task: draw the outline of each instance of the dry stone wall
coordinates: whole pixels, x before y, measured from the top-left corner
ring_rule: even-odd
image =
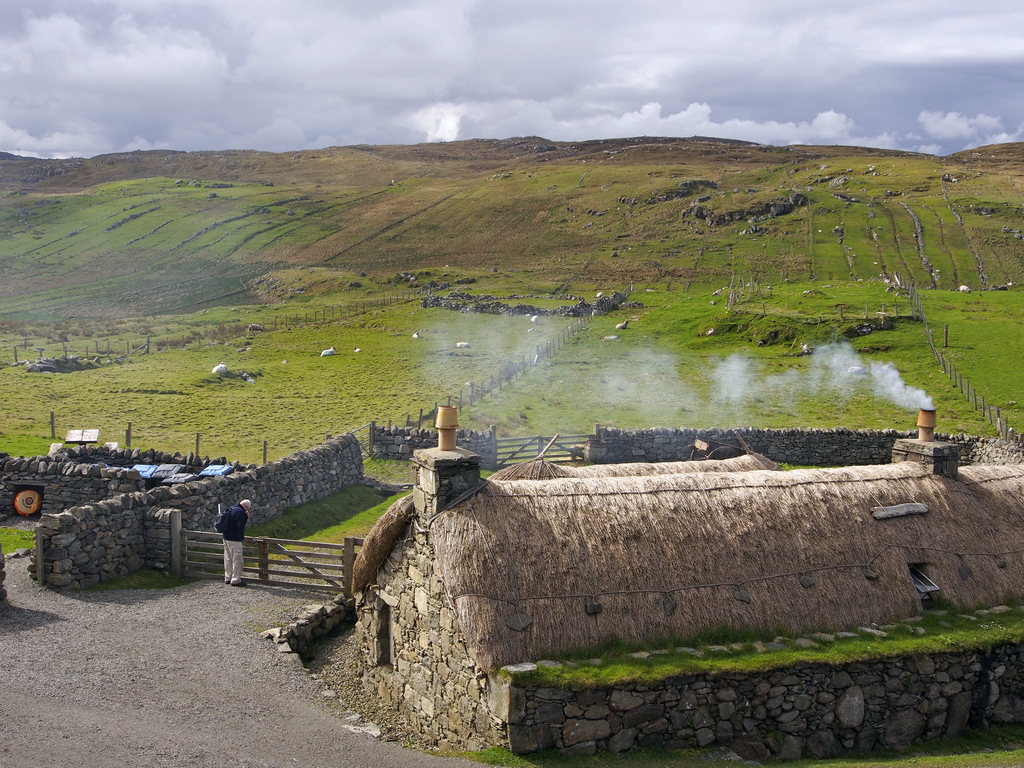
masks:
[[[745,444],[752,450],[779,462],[810,466],[838,466],[883,464],[891,461],[893,443],[900,438],[917,438],[917,430],[791,429],[756,429],[752,428],[706,429],[664,428],[630,429],[599,427],[594,437],[604,441],[607,453],[602,463],[657,462],[690,460],[695,439],[714,440],[739,447]],[[1024,464],[1024,449],[1013,443],[993,438],[938,433],[937,439],[959,445],[961,464]],[[437,431],[429,429],[392,426],[374,426],[372,455],[376,458],[409,459],[415,450],[437,446]],[[457,446],[481,455],[481,467],[496,468],[496,433],[492,430],[458,430]]]
[[[749,760],[810,757],[827,758],[854,751],[901,748],[921,739],[959,736],[967,726],[1024,721],[1024,645],[999,646],[986,653],[971,652],[928,655],[836,666],[808,665],[759,674],[690,675],[670,678],[658,684],[589,689],[566,689],[507,683],[509,745],[518,754],[554,747],[568,753],[620,752],[639,746],[659,746],[677,749],[725,746]],[[531,664],[506,669],[528,670]]]
[[[374,458],[392,459],[410,459],[415,450],[437,447],[438,443],[438,432],[434,429],[377,425],[374,429],[372,454]],[[492,463],[496,454],[495,433],[491,430],[479,431],[460,428],[457,432],[457,446],[480,455],[483,466],[489,466],[488,458]]]
[[[798,465],[821,466],[838,466],[884,464],[891,461],[893,443],[899,438],[917,438],[917,430],[789,429],[758,429],[752,428],[708,429],[658,428],[628,430],[600,427],[596,435],[606,446],[605,463],[652,462],[689,460],[695,439],[712,440],[739,447],[746,445],[752,451],[763,454],[774,461]],[[964,435],[936,434],[936,440],[954,443],[960,447],[961,464],[983,463],[990,464],[1024,463],[1024,449],[1002,440]]]
[[[357,440],[349,434],[332,439],[313,449],[302,451],[265,465],[230,474],[172,486],[158,486],[150,490],[137,490],[90,503],[77,504],[59,512],[42,514],[36,529],[37,547],[30,571],[49,585],[60,587],[86,587],[143,567],[164,568],[170,563],[170,520],[172,514],[180,514],[183,528],[211,530],[218,504],[226,506],[248,497],[255,502],[250,516],[254,523],[271,519],[290,507],[318,499],[363,479],[362,458]],[[139,474],[131,470],[103,469],[99,473],[110,472],[134,482]]]
[[[15,493],[26,488],[38,489],[42,495],[42,513],[57,514],[67,508],[145,489],[145,481],[136,473],[129,473],[122,469],[46,457],[16,458],[0,459],[0,510],[6,513],[11,510]]]

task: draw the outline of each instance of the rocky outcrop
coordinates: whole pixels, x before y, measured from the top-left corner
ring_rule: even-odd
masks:
[[[746,221],[751,222],[760,221],[785,215],[792,212],[797,208],[807,204],[807,197],[801,193],[793,193],[789,198],[772,200],[750,208],[721,213],[717,213],[709,206],[699,203],[681,214],[684,218],[690,215],[705,222],[708,226],[722,226],[735,222]]]
[[[508,304],[490,295],[474,295],[460,291],[454,291],[444,296],[432,293],[424,297],[421,301],[422,308],[439,308],[458,312],[496,314],[519,316],[549,316],[582,317],[608,313],[622,305],[628,299],[628,294],[621,292],[615,292],[598,297],[589,302],[582,299],[571,305],[564,305],[553,309],[537,307],[529,304]]]

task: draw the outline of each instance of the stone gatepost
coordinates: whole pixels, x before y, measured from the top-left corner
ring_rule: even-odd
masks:
[[[463,449],[445,450],[431,448],[415,450],[412,460],[416,468],[416,481],[413,491],[413,499],[417,517],[424,522],[450,506],[463,495],[477,488],[481,483],[480,472],[481,457],[477,454]]]
[[[892,451],[892,463],[908,461],[924,464],[931,468],[932,473],[952,479],[958,478],[959,449],[956,444],[937,441],[922,441],[918,439],[904,439],[895,440]]]

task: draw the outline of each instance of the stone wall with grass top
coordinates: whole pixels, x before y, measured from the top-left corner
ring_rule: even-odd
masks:
[[[255,523],[264,522],[299,504],[315,501],[363,479],[362,457],[357,440],[346,434],[262,466],[254,466],[235,473],[180,484],[130,492],[75,505],[58,512],[43,512],[36,528],[36,546],[30,571],[41,582],[56,587],[82,588],[146,567],[165,569],[170,565],[170,516],[180,513],[183,528],[210,530],[219,505],[226,507],[245,497],[254,500],[250,519]],[[131,483],[140,480],[137,471],[106,468],[100,472],[116,473]]]
[[[881,659],[834,666],[810,663],[763,673],[685,674],[649,684],[634,683],[603,687],[553,687],[515,681],[537,667],[529,663],[504,669],[501,715],[506,723],[511,751],[523,754],[551,747],[570,754],[592,754],[600,749],[616,753],[639,747],[666,747],[676,749],[727,747],[746,760],[829,758],[849,753],[903,748],[918,740],[960,736],[967,727],[1024,722],[1024,644],[1006,644],[987,651],[966,651]]]

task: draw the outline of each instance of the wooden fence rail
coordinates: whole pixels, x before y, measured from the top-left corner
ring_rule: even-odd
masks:
[[[347,537],[342,544],[259,537],[245,537],[243,544],[243,575],[255,583],[286,586],[305,586],[342,592],[351,597],[352,570],[357,552],[363,543],[363,538]],[[191,578],[223,579],[223,541],[220,534],[206,531],[182,530],[180,536],[182,552],[183,576]]]
[[[554,462],[578,460],[583,459],[583,446],[590,435],[564,435],[560,434],[554,437],[542,436],[500,438],[496,439],[496,466],[502,467],[534,458],[547,448],[544,454],[545,460]]]

